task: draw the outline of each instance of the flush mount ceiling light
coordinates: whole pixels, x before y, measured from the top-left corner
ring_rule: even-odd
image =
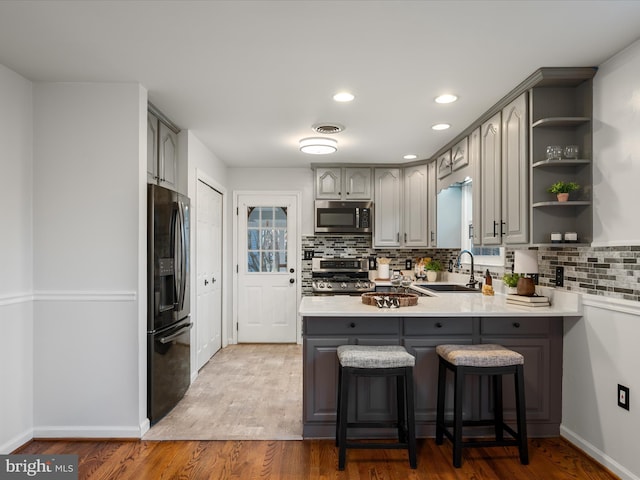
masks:
[[[407,154],[406,156],[405,154],[403,158],[406,160],[413,160],[417,158],[417,155],[413,154]]]
[[[446,104],[454,102],[459,98],[455,95],[451,94],[444,94],[435,98],[435,102],[441,104]]]
[[[300,150],[304,153],[318,155],[330,154],[337,151],[337,141],[331,138],[313,137],[301,139],[299,143]]]
[[[439,123],[441,124],[436,124],[431,127],[434,130],[445,130],[449,128],[452,125],[444,123]]]
[[[338,92],[340,93],[336,93],[333,97],[334,100],[338,102],[349,102],[354,100],[355,96],[352,94],[348,92]]]

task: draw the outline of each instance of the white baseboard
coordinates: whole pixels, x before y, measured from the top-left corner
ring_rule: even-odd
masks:
[[[33,430],[28,430],[10,439],[6,442],[0,445],[0,454],[4,455],[9,454],[28,442],[33,438]]]
[[[117,427],[107,426],[98,426],[74,427],[60,426],[38,427],[33,429],[33,438],[115,438],[130,438],[141,439],[144,422],[141,426],[121,426]]]
[[[560,432],[561,436],[601,464],[623,480],[640,480],[640,477],[633,473],[606,454],[569,429],[561,425],[560,428]]]

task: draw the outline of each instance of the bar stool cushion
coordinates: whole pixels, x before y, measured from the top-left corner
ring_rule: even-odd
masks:
[[[415,366],[415,357],[407,352],[405,348],[401,346],[377,346],[355,345],[343,345],[338,347],[337,354],[340,364],[344,367],[369,369],[411,367]]]
[[[474,345],[440,345],[436,347],[436,353],[445,360],[455,366],[486,367],[503,367],[524,364],[524,357],[519,353],[506,348],[497,344],[476,344]]]

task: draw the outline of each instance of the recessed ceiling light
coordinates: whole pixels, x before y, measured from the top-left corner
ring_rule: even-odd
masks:
[[[317,155],[331,154],[337,151],[337,141],[331,138],[315,137],[300,139],[299,146],[300,150],[305,153]]]
[[[407,154],[406,156],[405,154],[403,158],[406,160],[412,160],[417,158],[417,155],[413,154]]]
[[[435,102],[441,104],[445,104],[454,102],[459,98],[455,95],[451,94],[444,94],[435,98]]]
[[[445,130],[449,128],[452,125],[444,123],[439,123],[441,124],[436,124],[431,127],[434,130]]]
[[[349,102],[354,100],[355,96],[352,94],[348,92],[339,92],[333,96],[333,99],[338,102]]]

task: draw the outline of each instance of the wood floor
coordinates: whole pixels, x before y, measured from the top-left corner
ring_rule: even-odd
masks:
[[[348,450],[345,472],[337,471],[337,450],[331,440],[278,441],[89,441],[33,441],[14,453],[27,454],[79,454],[79,480],[235,479],[240,480],[308,480],[348,479],[353,480],[458,480],[462,479],[477,480],[596,480],[617,478],[560,438],[530,440],[530,463],[527,467],[519,464],[516,448],[467,449],[463,453],[463,466],[459,469],[452,468],[449,442],[437,447],[433,439],[421,439],[418,443],[418,470],[410,470],[405,450]]]

